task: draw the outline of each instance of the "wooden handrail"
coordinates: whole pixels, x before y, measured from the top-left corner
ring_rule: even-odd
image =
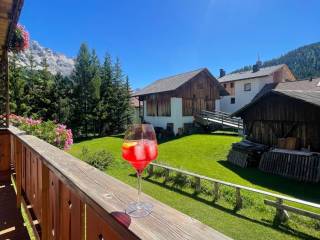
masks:
[[[12,149],[16,174],[17,188],[21,190],[21,198],[30,205],[35,212],[41,229],[38,239],[53,239],[53,235],[60,235],[67,240],[71,236],[75,239],[82,239],[85,231],[88,239],[164,239],[229,239],[229,238],[196,220],[142,193],[142,200],[154,204],[154,210],[150,215],[144,218],[131,218],[123,212],[128,203],[136,200],[137,193],[135,189],[81,161],[67,153],[33,136],[28,135],[14,127],[10,127],[9,131],[13,140]],[[109,198],[110,192],[113,197]]]
[[[310,202],[299,199],[286,196],[257,189],[241,185],[228,182],[216,179],[201,175],[193,173],[187,171],[172,167],[161,164],[153,163],[149,164],[152,166],[158,167],[179,173],[181,173],[190,176],[195,177],[215,183],[219,183],[219,184],[223,185],[248,191],[253,192],[267,196],[273,197],[277,198],[296,203],[305,205],[310,207],[319,208],[320,210],[320,204]]]
[[[208,118],[210,117],[215,118],[223,123],[228,123],[233,124],[239,127],[243,127],[243,122],[241,118],[233,117],[229,116],[231,115],[223,112],[221,112],[217,111],[213,112],[203,110],[201,113],[201,114],[204,118]]]

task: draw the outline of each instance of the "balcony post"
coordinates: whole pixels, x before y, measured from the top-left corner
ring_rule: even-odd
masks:
[[[20,141],[15,137],[14,138],[13,145],[11,146],[13,149],[16,166],[16,178],[17,204],[17,208],[20,209],[21,207],[21,202],[22,176],[22,145]]]

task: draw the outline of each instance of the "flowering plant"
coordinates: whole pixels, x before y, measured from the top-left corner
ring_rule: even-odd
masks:
[[[20,52],[26,50],[28,47],[29,49],[29,34],[25,29],[25,27],[19,24],[17,24],[16,28],[12,37],[9,43],[9,50],[15,52]]]
[[[35,120],[31,118],[27,118],[19,116],[13,114],[9,114],[10,123],[13,125],[24,131],[25,131],[29,134],[36,136],[61,149],[68,150],[73,143],[73,137],[71,129],[67,129],[66,125],[59,124],[53,121],[49,121]]]

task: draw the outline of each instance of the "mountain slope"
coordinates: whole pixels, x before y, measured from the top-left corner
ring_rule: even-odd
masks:
[[[30,47],[24,52],[20,53],[17,55],[18,63],[19,65],[24,66],[29,66],[30,64],[29,58],[31,53],[35,63],[36,69],[41,69],[41,62],[45,59],[46,59],[48,66],[48,70],[53,74],[55,74],[59,72],[63,75],[70,75],[72,72],[74,68],[74,59],[68,57],[63,54],[57,53],[48,48],[46,48],[42,46],[36,41],[32,40],[31,42],[30,40]]]
[[[280,64],[287,64],[293,73],[298,79],[302,79],[310,77],[320,77],[320,42],[300,47],[287,53],[286,54],[268,61],[265,61],[262,66],[270,66]],[[244,70],[248,70],[252,68],[252,66],[247,66],[243,68],[235,71],[236,72],[242,71]]]

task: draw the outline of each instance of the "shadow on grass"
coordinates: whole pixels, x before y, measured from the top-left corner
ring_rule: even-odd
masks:
[[[288,179],[280,176],[265,173],[256,168],[242,168],[235,165],[229,162],[221,159],[218,163],[232,171],[238,175],[242,178],[245,179],[253,184],[275,191],[309,201],[320,203],[320,194],[319,190],[320,184],[304,183],[292,179]]]
[[[266,219],[262,219],[262,221],[261,221],[244,216],[240,214],[235,210],[227,208],[217,204],[218,203],[202,198],[194,193],[190,193],[183,190],[169,185],[165,183],[167,182],[160,182],[153,179],[149,177],[144,177],[143,179],[148,182],[162,187],[168,190],[182,195],[193,199],[224,212],[225,212],[234,216],[253,223],[261,225],[265,227],[271,228],[279,232],[287,234],[302,239],[307,239],[314,240],[319,238],[317,238],[302,232],[293,229],[287,226],[280,224],[282,225],[277,225],[272,221]],[[130,177],[136,177],[136,175],[134,174],[129,174]]]
[[[101,136],[95,136],[79,137],[74,139],[74,143],[79,143],[84,141],[95,140],[102,138],[109,137],[113,137],[123,139],[124,137],[124,133],[120,133],[122,134],[109,135]]]
[[[124,137],[124,133],[120,133],[122,134],[107,135],[103,136],[95,136],[79,137],[74,139],[74,143],[78,143],[91,140],[98,139],[106,137],[111,137],[123,139]],[[194,133],[194,134],[201,135],[209,135],[218,136],[235,137],[239,136],[238,133],[229,131],[218,131],[216,132],[202,132]],[[165,137],[157,140],[158,142],[158,144],[162,144],[168,142],[176,140],[193,135],[193,134],[182,134],[184,135],[169,137]]]

